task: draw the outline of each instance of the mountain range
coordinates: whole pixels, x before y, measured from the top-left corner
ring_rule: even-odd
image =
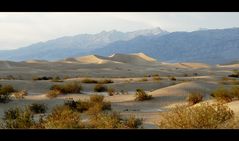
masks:
[[[13,50],[0,51],[0,59],[3,60],[19,61],[36,59],[41,60],[48,60],[52,61],[72,57],[76,57],[93,54],[108,56],[117,53],[129,54],[141,52],[158,60],[158,61],[175,62],[199,62],[212,64],[227,63],[232,61],[239,60],[239,56],[237,52],[239,52],[239,28],[217,29],[206,29],[189,32],[168,32],[159,28],[141,30],[130,32],[122,32],[114,30],[112,31],[103,31],[97,34],[81,34],[74,36],[69,36],[38,43],[25,47]]]

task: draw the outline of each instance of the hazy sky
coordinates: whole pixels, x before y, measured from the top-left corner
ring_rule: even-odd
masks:
[[[224,28],[239,27],[239,12],[208,13],[200,12],[197,13],[193,12],[143,12],[131,13],[125,12],[121,13],[117,12],[95,13],[85,13],[81,12],[77,13],[36,13],[32,12],[24,13],[10,13],[0,12],[0,49],[3,50],[9,49],[13,49],[26,46],[35,43],[42,41],[46,41],[52,39],[64,36],[69,36],[78,34],[91,33],[97,33],[103,30],[107,31],[115,29],[124,32],[150,28],[159,27],[170,32],[179,31],[190,31],[197,30],[200,28],[207,28],[211,29],[220,28]]]

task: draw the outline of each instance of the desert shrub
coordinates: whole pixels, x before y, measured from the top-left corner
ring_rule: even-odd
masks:
[[[20,90],[22,91],[13,92],[12,95],[17,99],[23,99],[25,95],[26,97],[28,94],[26,90]]]
[[[153,74],[152,77],[159,77],[159,74]]]
[[[52,82],[63,82],[63,80],[61,80],[61,79],[58,75],[56,78],[55,76],[52,80]]]
[[[80,82],[85,83],[98,83],[98,81],[96,80],[90,79],[86,78],[88,79],[84,79]]]
[[[170,80],[175,81],[176,81],[176,79],[173,75],[171,78],[170,76]]]
[[[54,90],[59,91],[59,92],[64,94],[71,93],[80,93],[82,89],[83,89],[81,85],[76,82],[71,82],[61,85],[55,85],[51,86],[50,90]]]
[[[139,81],[142,82],[148,81],[148,79],[147,78],[143,78]]]
[[[104,96],[96,95],[92,95],[91,97],[90,95],[90,100],[88,101],[83,101],[79,99],[78,101],[70,100],[65,101],[64,105],[67,106],[73,110],[75,110],[79,112],[82,112],[87,111],[88,114],[96,114],[102,111],[107,110],[111,110],[111,103],[109,102],[105,102],[104,100]]]
[[[98,95],[94,95],[90,96],[90,102],[89,100],[90,105],[91,105],[89,109],[90,113],[92,113],[97,112],[95,113],[105,110],[111,110],[111,103],[109,102],[104,102],[104,96]]]
[[[62,93],[58,90],[52,90],[48,91],[46,96],[50,98],[54,98],[61,94]]]
[[[103,92],[107,91],[107,87],[102,84],[96,84],[94,88],[94,91],[97,92]]]
[[[221,88],[217,88],[216,91],[215,89],[211,95],[212,96],[215,98],[216,98],[217,101],[224,102],[231,102],[232,101],[234,96],[233,96],[231,92],[223,87],[219,87]]]
[[[195,92],[191,92],[186,99],[187,100],[189,105],[193,105],[198,103],[202,101],[203,100],[203,96],[200,92],[196,91]]]
[[[16,91],[13,87],[14,86],[9,85],[5,85],[3,86],[2,86],[0,90],[0,94],[9,94]]]
[[[29,110],[34,114],[45,113],[47,109],[47,106],[45,104],[33,103],[32,104],[28,106]]]
[[[35,81],[38,80],[52,80],[54,78],[52,77],[42,76],[44,77],[34,77],[31,79]]]
[[[153,80],[157,81],[161,80],[161,78],[157,76],[155,76],[154,75]]]
[[[235,86],[233,87],[232,87],[230,91],[232,95],[238,99],[239,99],[239,86]]]
[[[109,96],[111,96],[115,95],[115,89],[111,88],[108,88],[107,91]]]
[[[3,85],[5,86],[1,86],[0,89],[0,103],[6,103],[10,101],[11,101],[10,95],[12,95],[10,94],[16,91],[11,85]]]
[[[104,79],[106,80],[101,80],[97,83],[102,84],[114,83],[114,81],[109,79]]]
[[[33,116],[31,112],[28,108],[23,109],[17,108],[10,108],[10,109],[4,112],[4,117],[3,119],[5,128],[31,128],[35,123],[33,119]]]
[[[158,122],[158,126],[161,128],[220,128],[222,124],[225,124],[226,122],[234,117],[234,115],[233,111],[226,106],[221,104],[214,104],[202,103],[202,104],[195,106],[191,107],[183,106],[177,106],[171,109],[170,111],[162,113],[160,121]]]
[[[233,74],[228,75],[228,77],[234,77],[238,78],[239,76],[239,71],[237,70],[233,70]]]
[[[136,115],[130,115],[129,118],[127,118],[125,123],[128,128],[138,128],[142,123],[142,119],[139,119],[134,116]]]
[[[51,114],[47,116],[43,122],[44,127],[47,128],[82,128],[84,127],[81,121],[80,113],[72,110],[72,109],[66,106],[56,106],[53,110]]]
[[[133,116],[128,119],[125,119],[121,118],[120,114],[116,112],[111,112],[109,113],[103,112],[91,117],[90,118],[89,124],[90,128],[111,128],[109,129],[116,128],[137,128],[142,124],[141,120],[137,119],[134,117]]]
[[[136,96],[135,101],[141,101],[148,100],[152,99],[152,95],[149,95],[146,93],[145,92],[143,89],[136,89],[136,95],[135,93]]]
[[[64,93],[80,93],[82,89],[82,86],[76,82],[72,82],[71,83],[67,83],[63,86],[64,90]]]

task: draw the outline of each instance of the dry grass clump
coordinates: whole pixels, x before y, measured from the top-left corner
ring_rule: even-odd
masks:
[[[110,113],[100,113],[94,116],[91,116],[89,123],[88,122],[90,128],[110,128],[108,129],[117,128],[138,128],[142,123],[142,121],[141,120],[136,118],[133,116],[127,119],[125,119],[121,118],[120,114],[116,112],[112,112]]]
[[[239,86],[235,86],[231,88],[231,94],[238,99],[239,99]]]
[[[16,92],[16,90],[12,87],[14,86],[8,85],[3,85],[5,86],[0,86],[0,103],[6,103],[12,100],[11,99],[10,97],[11,93]]]
[[[41,124],[43,124],[44,128],[82,128],[84,127],[81,121],[80,113],[72,110],[72,109],[66,106],[58,106],[54,108],[51,114],[46,117]]]
[[[52,80],[52,82],[63,82],[63,81],[58,75],[56,78],[55,76]]]
[[[193,105],[198,103],[202,101],[203,99],[203,95],[200,93],[202,92],[196,91],[192,92],[190,92],[190,93],[187,97],[186,99],[189,105]]]
[[[191,107],[183,106],[177,106],[173,108],[169,111],[164,113],[162,113],[162,117],[160,121],[157,123],[160,128],[211,128],[221,128],[226,123],[232,119],[233,119],[234,115],[233,111],[226,106],[221,104],[214,104],[202,103],[202,104],[195,106]]]
[[[162,79],[158,76],[155,76],[154,75],[153,80],[158,81]]]
[[[22,91],[13,92],[12,95],[17,99],[23,99],[25,95],[26,97],[28,94],[26,90],[20,90]]]
[[[97,82],[100,84],[105,84],[114,83],[114,81],[109,79],[104,79],[106,80],[101,80]]]
[[[54,98],[61,94],[62,93],[58,90],[52,90],[48,91],[46,96],[49,98]]]
[[[143,78],[138,81],[140,82],[144,82],[149,80],[147,78]]]
[[[55,90],[56,93],[57,91],[63,94],[74,93],[81,93],[82,88],[83,89],[81,85],[79,83],[75,82],[70,82],[66,83],[62,85],[54,85],[49,89],[51,90]]]
[[[136,95],[135,101],[141,101],[148,100],[152,99],[152,95],[148,95],[143,89],[136,89],[136,92],[135,97]]]
[[[72,100],[69,100],[65,102],[65,106],[67,106],[74,110],[78,111],[79,112],[83,112],[87,111],[88,114],[96,114],[102,111],[107,110],[111,110],[111,103],[109,102],[105,102],[104,100],[104,96],[96,95],[91,95],[89,101],[84,101],[80,100],[76,101]]]
[[[32,104],[28,106],[29,110],[34,114],[45,113],[47,109],[47,106],[44,104],[36,103],[32,103]]]
[[[103,92],[107,91],[107,86],[105,86],[102,84],[96,84],[94,88],[94,91],[97,92]]]
[[[87,79],[84,79],[80,82],[85,83],[98,83],[98,81],[96,80],[85,78]]]
[[[10,108],[10,109],[4,112],[3,124],[3,128],[31,128],[35,123],[33,119],[33,115],[29,109],[27,108],[23,109],[17,108]]]
[[[225,87],[220,87],[213,91],[212,95],[211,93],[212,98],[213,96],[217,101],[225,103],[223,102],[231,102],[232,101],[234,96],[232,94],[229,90],[224,88]]]
[[[176,79],[173,75],[171,78],[170,76],[170,80],[175,81],[176,81]]]
[[[108,88],[107,91],[109,96],[111,96],[115,95],[116,92],[115,89],[111,88]]]

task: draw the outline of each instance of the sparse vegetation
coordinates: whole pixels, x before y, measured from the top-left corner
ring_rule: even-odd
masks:
[[[115,91],[116,93],[115,89],[111,88],[108,88],[107,91],[109,96],[111,96],[115,95]]]
[[[25,95],[26,97],[28,95],[28,92],[25,90],[20,90],[22,91],[13,92],[12,95],[17,99],[23,99]]]
[[[170,111],[162,113],[162,117],[160,121],[158,122],[158,126],[161,128],[211,128],[209,129],[216,128],[221,128],[223,124],[224,124],[229,121],[234,117],[234,115],[233,111],[226,106],[221,104],[213,104],[203,103],[199,105],[191,107],[183,106],[177,106],[171,109]]]
[[[175,81],[176,81],[176,79],[173,75],[171,78],[170,76],[170,80]]]
[[[61,79],[58,75],[56,78],[55,76],[52,80],[52,82],[63,82],[63,80],[61,80]]]
[[[58,92],[62,94],[75,93],[80,93],[82,89],[83,89],[81,85],[76,82],[68,82],[68,83],[61,85],[53,85],[50,89],[50,90],[54,90],[56,94],[57,92],[58,94]]]
[[[105,86],[102,84],[96,84],[94,88],[94,91],[97,92],[103,92],[107,91],[107,86]]]
[[[234,96],[232,94],[229,90],[224,88],[225,87],[220,87],[216,89],[216,91],[215,89],[211,95],[212,96],[215,98],[216,98],[217,101],[224,102],[231,102],[232,101]]]
[[[153,80],[158,81],[162,80],[161,79],[159,76],[155,76],[154,75]]]
[[[148,79],[147,78],[143,78],[138,81],[143,82],[148,81]]]
[[[6,103],[12,100],[11,99],[10,97],[11,93],[16,92],[16,90],[10,85],[3,85],[5,86],[1,86],[0,89],[0,103]]]
[[[33,119],[33,116],[31,112],[28,108],[23,109],[17,108],[10,108],[10,109],[4,112],[4,119],[3,117],[4,124],[4,128],[31,128],[35,123]]]
[[[41,77],[34,77],[31,79],[35,81],[38,80],[52,80],[54,78],[52,77],[45,76]]]
[[[198,103],[202,101],[203,99],[203,95],[200,93],[202,92],[196,91],[192,92],[191,92],[186,99],[187,100],[189,105],[193,105]]]
[[[99,84],[104,84],[113,83],[115,82],[109,79],[105,79],[105,80],[98,81]]]
[[[86,78],[88,79],[84,79],[80,82],[85,83],[98,83],[98,81],[96,80],[90,79]]]
[[[136,92],[135,97],[136,95],[135,101],[141,101],[148,100],[152,99],[152,95],[149,95],[146,93],[145,92],[143,89],[136,89]]]
[[[231,88],[231,94],[238,99],[239,99],[239,86],[235,86]]]
[[[102,111],[107,110],[111,110],[111,103],[109,102],[105,102],[104,100],[104,96],[96,95],[91,95],[89,101],[84,101],[80,100],[76,101],[72,100],[67,100],[64,105],[70,107],[70,108],[79,112],[82,112],[87,111],[89,115],[90,114],[96,114]]]
[[[66,106],[56,106],[53,110],[51,114],[46,117],[46,118],[43,122],[44,128],[82,128],[84,127],[81,121],[80,113],[72,110],[72,109]]]
[[[52,90],[48,91],[46,96],[50,98],[54,98],[61,94],[62,93],[58,90]]]
[[[32,104],[28,106],[29,110],[34,114],[45,113],[47,109],[47,106],[44,104],[36,103],[32,103]]]
[[[239,71],[237,70],[233,70],[233,74],[228,75],[228,77],[234,77],[238,78],[239,76]]]
[[[90,129],[91,128],[112,128],[138,128],[142,123],[140,119],[137,119],[133,116],[128,119],[125,119],[121,118],[120,114],[116,112],[111,112],[113,113],[100,113],[94,116],[91,116],[89,124]]]

